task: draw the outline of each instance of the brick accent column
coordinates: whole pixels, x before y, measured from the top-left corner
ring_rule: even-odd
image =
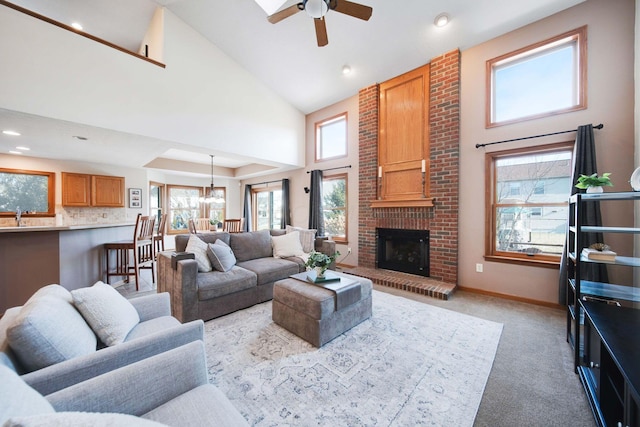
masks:
[[[376,198],[377,177],[378,108],[379,88],[376,84],[359,91],[359,165],[360,169],[359,186],[359,267],[375,267],[375,227],[430,230],[430,277],[453,284],[457,283],[459,181],[460,75],[460,53],[458,49],[432,59],[430,67],[430,176],[431,195],[435,198],[434,208],[370,208],[370,202]]]

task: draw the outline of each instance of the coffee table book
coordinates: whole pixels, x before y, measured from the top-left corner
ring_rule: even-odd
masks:
[[[601,251],[594,249],[588,248],[584,248],[582,252],[582,256],[588,258],[586,259],[601,261],[607,261],[612,262],[616,260],[617,253],[609,250]]]

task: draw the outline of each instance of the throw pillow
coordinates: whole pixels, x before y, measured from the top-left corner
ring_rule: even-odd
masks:
[[[197,262],[199,272],[209,272],[213,269],[210,261],[207,255],[208,244],[202,240],[194,234],[191,234],[188,241],[185,251],[188,252],[194,253],[196,262]]]
[[[47,399],[31,387],[20,378],[17,373],[5,366],[0,365],[0,378],[3,378],[0,382],[0,415],[0,424],[12,417],[23,417],[38,414],[53,415],[54,409]]]
[[[299,232],[300,240],[304,253],[308,253],[312,252],[315,248],[315,239],[317,230],[313,229],[305,229],[288,225],[286,227],[286,233],[291,233],[297,231]]]
[[[138,312],[130,302],[111,286],[98,280],[92,287],[81,288],[71,291],[75,305],[101,341],[109,347],[123,342],[128,334],[140,321]]]
[[[38,290],[24,305],[7,330],[7,341],[23,368],[28,372],[36,370],[76,357],[96,352],[97,340],[95,334],[74,306],[72,297],[68,290],[59,285],[48,285]]]
[[[215,241],[215,243],[208,245],[207,253],[214,269],[225,272],[230,270],[236,263],[236,258],[231,248],[220,239]]]
[[[302,246],[300,242],[299,232],[295,231],[281,236],[272,236],[273,256],[277,258],[283,258],[295,256],[300,256],[304,254]]]
[[[131,415],[118,413],[74,412],[60,412],[56,413],[34,415],[26,417],[11,417],[2,427],[84,427],[88,426],[95,427],[162,427],[167,425]]]

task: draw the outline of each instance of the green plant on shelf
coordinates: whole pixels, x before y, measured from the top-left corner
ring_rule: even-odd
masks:
[[[581,189],[587,189],[591,187],[614,186],[610,179],[611,173],[604,173],[599,177],[597,173],[593,173],[595,174],[587,175],[581,174],[578,179],[574,187]]]

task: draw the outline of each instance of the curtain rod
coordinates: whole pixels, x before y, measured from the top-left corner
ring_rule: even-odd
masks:
[[[335,167],[333,168],[323,169],[320,171],[328,171],[333,170],[346,168],[350,168],[353,166],[349,165],[346,165],[348,166]],[[307,171],[307,174],[311,173],[311,171]]]
[[[256,183],[247,184],[253,186],[258,185],[262,185],[271,183],[282,182],[282,180],[271,180],[273,181],[268,181],[257,183]]]
[[[574,130],[569,130],[550,133],[531,136],[511,139],[482,144],[476,144],[476,148],[484,147],[490,145],[516,141],[536,138],[549,136],[577,131],[579,129],[572,129]],[[601,129],[605,126],[603,124],[593,126],[594,129]]]

